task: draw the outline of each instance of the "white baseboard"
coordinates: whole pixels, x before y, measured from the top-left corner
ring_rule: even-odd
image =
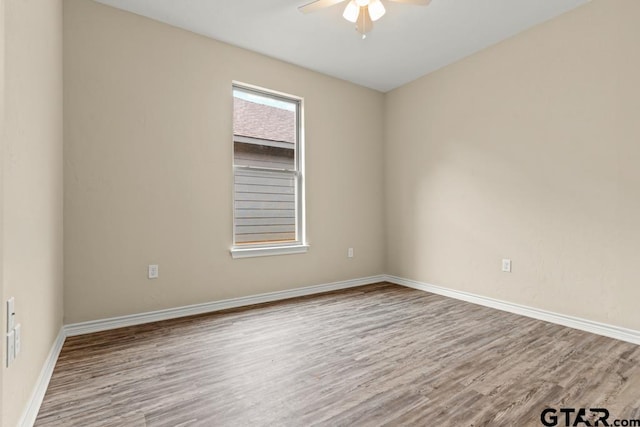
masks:
[[[366,285],[385,281],[385,275],[374,276],[325,284],[242,297],[156,311],[72,324],[66,325],[64,329],[67,336],[73,336],[130,326],[188,316],[213,312],[233,308],[281,300]]]
[[[640,345],[640,331],[634,330],[561,314],[491,298],[438,286],[413,280],[390,275],[386,275],[385,280],[392,283],[476,304],[512,313],[529,317],[572,328]]]
[[[26,408],[18,424],[19,427],[32,427],[35,422],[59,355],[66,337],[84,334],[135,325],[228,309],[310,295],[337,290],[351,288],[385,281],[385,275],[374,276],[299,288],[230,299],[163,310],[67,325],[62,327],[48,355]]]
[[[37,417],[40,407],[42,403],[54,369],[56,363],[65,340],[64,328],[61,328],[52,346],[38,378],[36,385],[31,395],[27,406],[18,423],[18,427],[32,427]]]
[[[366,285],[385,281],[399,285],[440,295],[565,326],[640,345],[640,331],[633,330],[574,317],[499,300],[470,293],[433,285],[413,280],[390,275],[374,276],[337,282],[255,295],[144,313],[66,325],[60,331],[48,355],[28,404],[18,424],[21,427],[31,427],[34,423],[41,405],[57,360],[66,337],[101,331],[216,311],[316,294]]]

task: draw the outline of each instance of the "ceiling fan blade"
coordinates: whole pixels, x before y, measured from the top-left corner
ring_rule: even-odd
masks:
[[[321,9],[326,8],[345,1],[346,0],[317,0],[302,6],[298,7],[298,10],[303,13],[311,13]]]
[[[356,29],[359,33],[364,35],[372,30],[373,26],[373,21],[372,21],[367,7],[360,7],[360,13],[358,17],[356,24]]]
[[[432,1],[430,0],[388,0],[390,1],[398,3],[408,4],[426,6]]]

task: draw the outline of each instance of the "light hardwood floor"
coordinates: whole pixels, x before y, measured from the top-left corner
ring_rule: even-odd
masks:
[[[64,344],[35,426],[305,426],[314,425],[343,426],[414,425],[421,426],[540,426],[540,412],[547,407],[607,407],[613,418],[640,418],[640,347],[631,344],[407,288],[384,283],[310,297],[68,338]]]

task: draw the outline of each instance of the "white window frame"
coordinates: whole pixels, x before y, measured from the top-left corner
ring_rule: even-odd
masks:
[[[242,258],[293,254],[307,252],[309,247],[306,236],[305,194],[304,117],[304,99],[301,97],[256,86],[236,81],[232,81],[232,102],[233,100],[233,90],[237,89],[280,100],[296,103],[296,140],[294,164],[296,170],[279,169],[260,167],[235,165],[234,148],[235,142],[232,129],[232,146],[233,188],[232,194],[233,242],[230,251],[233,258]],[[236,170],[256,171],[270,173],[282,173],[289,174],[294,177],[295,185],[295,206],[296,238],[295,242],[270,243],[258,244],[242,244],[236,245],[235,240],[236,221],[235,214],[235,180]]]

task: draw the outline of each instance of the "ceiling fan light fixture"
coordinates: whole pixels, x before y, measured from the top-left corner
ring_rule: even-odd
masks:
[[[360,7],[358,6],[354,0],[351,0],[347,5],[343,13],[343,17],[348,21],[354,23],[356,23],[360,11]]]
[[[382,17],[386,12],[385,8],[380,0],[374,0],[369,3],[368,8],[370,16],[372,21],[376,21]]]
[[[378,20],[386,14],[386,10],[381,0],[314,0],[309,3],[297,8],[303,13],[308,13],[313,12],[319,9],[323,9],[347,1],[348,2],[343,12],[343,17],[348,21],[355,24],[356,31],[361,34],[363,39],[367,36],[364,35],[373,29],[373,22]],[[400,3],[427,6],[431,1],[430,0],[386,0]]]

